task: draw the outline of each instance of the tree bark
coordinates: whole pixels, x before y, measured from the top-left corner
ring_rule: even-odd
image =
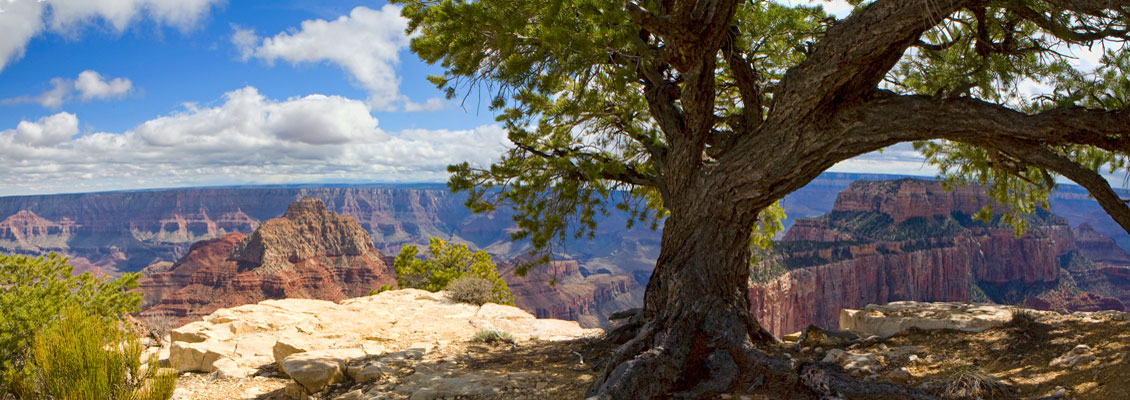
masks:
[[[593,399],[647,399],[666,396],[696,398],[724,391],[743,383],[748,387],[758,378],[772,371],[788,373],[792,368],[782,361],[770,359],[754,348],[754,342],[768,342],[777,340],[759,325],[750,313],[748,299],[749,257],[749,235],[758,211],[730,206],[719,207],[719,197],[707,190],[686,190],[673,197],[676,202],[664,226],[661,253],[645,294],[644,307],[638,317],[646,321],[636,336],[621,347],[607,363],[602,377],[589,394]]]

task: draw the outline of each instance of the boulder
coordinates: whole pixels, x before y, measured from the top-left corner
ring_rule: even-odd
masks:
[[[320,350],[293,354],[285,358],[282,363],[283,371],[305,389],[309,393],[316,393],[331,385],[343,380],[348,363],[352,360],[365,357],[365,353],[358,349],[334,349],[330,350]]]
[[[950,329],[968,332],[978,332],[1007,323],[1012,319],[1013,307],[990,304],[962,303],[930,303],[907,301],[901,301],[881,305],[869,305],[861,310],[843,309],[840,314],[840,329],[859,333],[864,336],[873,335],[884,338],[896,335],[911,328],[930,330]]]
[[[235,347],[232,343],[219,341],[208,341],[197,343],[173,342],[170,349],[169,360],[170,366],[181,372],[211,372],[216,370],[215,364],[220,360],[229,356],[234,352]]]

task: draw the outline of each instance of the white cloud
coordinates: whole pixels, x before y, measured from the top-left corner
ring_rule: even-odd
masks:
[[[24,146],[39,147],[53,146],[62,143],[78,133],[78,120],[74,114],[62,112],[57,114],[39,119],[37,122],[21,121],[15,129],[0,131],[0,143],[4,143],[5,139],[11,144]]]
[[[8,64],[22,57],[27,43],[44,29],[42,20],[43,8],[42,4],[36,1],[19,1],[0,4],[4,11],[0,16],[0,72],[4,69]]]
[[[0,3],[0,57],[0,72],[12,62],[22,57],[29,41],[47,29],[53,32],[73,36],[78,34],[84,27],[103,21],[114,30],[121,32],[145,16],[157,23],[176,27],[182,31],[189,31],[208,13],[212,5],[224,0],[12,0]]]
[[[32,122],[23,121],[16,128],[0,132],[0,195],[222,184],[242,184],[282,182],[434,181],[446,179],[446,165],[467,161],[482,167],[497,159],[507,147],[506,134],[499,126],[485,126],[464,130],[414,130],[390,133],[380,129],[366,102],[337,96],[315,95],[279,100],[268,99],[251,86],[227,93],[219,105],[208,107],[189,105],[182,111],[154,118],[122,133],[88,132],[78,136],[78,117],[64,112]]]
[[[80,101],[121,99],[133,91],[133,83],[128,78],[115,78],[111,80],[107,80],[98,72],[91,70],[85,70],[80,73],[75,80],[58,77],[50,80],[52,88],[36,96],[25,96],[14,98],[0,99],[0,104],[38,103],[44,107],[54,109],[60,107],[66,102],[74,98],[76,90]]]
[[[231,24],[233,31],[233,33],[230,40],[240,53],[240,59],[246,62],[255,53],[255,49],[261,41],[259,37],[255,33],[254,29],[247,29],[235,24]]]
[[[386,5],[378,10],[357,6],[346,16],[342,16],[332,21],[320,19],[303,21],[299,29],[295,29],[262,39],[249,30],[234,25],[231,40],[244,60],[254,57],[271,64],[281,59],[293,64],[327,62],[338,66],[348,73],[354,84],[363,88],[369,92],[368,104],[375,110],[435,111],[442,108],[444,103],[439,99],[430,99],[424,104],[414,103],[398,91],[400,81],[396,69],[400,62],[399,53],[409,46],[409,37],[405,34],[407,20],[400,17],[400,6]]]
[[[104,79],[102,75],[92,70],[85,70],[79,74],[74,83],[74,87],[79,93],[79,97],[84,101],[88,101],[92,99],[103,99],[122,98],[133,90],[132,82],[128,79],[124,78],[116,78],[108,81]]]
[[[217,0],[48,0],[51,10],[48,23],[51,29],[58,32],[72,32],[98,19],[102,19],[117,31],[122,31],[144,14],[154,21],[176,27],[183,31],[191,30]]]
[[[57,108],[61,107],[67,98],[71,95],[74,85],[71,80],[57,77],[51,80],[52,88],[39,95],[34,98],[24,98],[28,101],[36,102],[47,108]]]

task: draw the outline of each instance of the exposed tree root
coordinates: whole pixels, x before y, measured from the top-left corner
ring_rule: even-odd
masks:
[[[764,350],[764,345],[778,340],[763,331],[754,320],[742,321],[744,314],[732,312],[723,307],[715,307],[701,318],[664,319],[657,319],[644,323],[638,314],[619,329],[610,332],[609,340],[629,337],[607,361],[603,376],[587,394],[589,399],[646,399],[663,398],[694,399],[713,398],[722,393],[748,393],[760,388],[771,388],[781,394],[781,398],[808,399],[839,399],[856,398],[879,399],[935,399],[920,390],[890,383],[865,382],[853,379],[831,364],[811,363],[800,365],[786,356],[773,355]]]

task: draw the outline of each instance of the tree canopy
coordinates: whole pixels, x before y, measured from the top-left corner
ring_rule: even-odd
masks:
[[[843,19],[828,15],[818,3],[721,0],[399,0],[414,36],[410,48],[427,62],[442,65],[444,74],[429,79],[453,98],[485,97],[508,132],[512,148],[489,167],[452,165],[451,189],[470,192],[469,206],[479,213],[506,204],[517,210],[518,239],[528,239],[541,250],[567,235],[587,235],[596,229],[595,216],[613,206],[628,212],[634,223],[664,224],[662,248],[639,318],[633,319],[638,335],[619,349],[591,394],[606,398],[657,396],[676,391],[695,398],[747,379],[734,366],[765,361],[750,351],[749,340],[769,340],[747,311],[748,265],[751,229],[773,227],[774,213],[763,211],[840,161],[908,141],[952,184],[975,182],[991,186],[991,196],[1009,210],[1007,220],[1023,229],[1021,215],[1043,204],[1062,176],[1085,187],[1117,222],[1130,232],[1130,210],[1102,173],[1126,173],[1130,151],[1130,56],[1125,50],[1130,34],[1130,0],[852,0],[852,13]],[[1078,67],[1069,53],[1073,47],[1103,52],[1096,70]],[[1044,94],[1029,98],[1024,87],[1044,85]]]

